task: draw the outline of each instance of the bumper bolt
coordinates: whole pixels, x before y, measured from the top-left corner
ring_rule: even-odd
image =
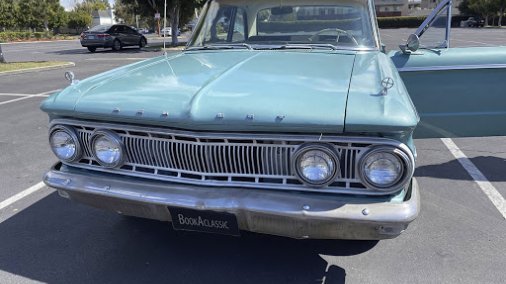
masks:
[[[362,214],[365,216],[369,215],[369,210],[366,208],[362,210]]]

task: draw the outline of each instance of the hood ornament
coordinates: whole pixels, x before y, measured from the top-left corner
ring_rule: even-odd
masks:
[[[386,96],[388,94],[388,90],[392,88],[394,86],[394,82],[393,78],[389,77],[385,77],[381,82],[382,89],[381,94],[382,96]]]
[[[80,81],[75,79],[75,74],[71,71],[67,71],[66,73],[65,71],[65,76],[66,80],[70,82],[70,85],[74,85],[78,83]]]

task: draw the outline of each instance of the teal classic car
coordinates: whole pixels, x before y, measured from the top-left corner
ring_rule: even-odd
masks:
[[[443,1],[399,50],[387,53],[382,46],[372,0],[273,1],[213,0],[206,4],[194,33],[185,50],[179,53],[157,57],[94,76],[78,82],[73,80],[71,86],[45,100],[40,107],[50,118],[49,143],[60,162],[45,174],[44,181],[63,197],[130,216],[170,221],[175,229],[238,235],[241,230],[298,238],[347,239],[384,239],[399,236],[420,212],[420,194],[414,174],[416,155],[413,137],[442,137],[499,135],[504,133],[502,122],[506,117],[503,94],[506,62],[506,48],[450,48],[451,1]]]

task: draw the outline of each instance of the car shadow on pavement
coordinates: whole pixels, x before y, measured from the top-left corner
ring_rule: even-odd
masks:
[[[416,169],[415,176],[420,177],[429,177],[445,179],[462,180],[474,180],[463,168],[457,158],[446,163],[421,166]],[[504,171],[506,168],[506,159],[498,157],[488,156],[480,156],[478,157],[470,158],[471,162],[485,175],[489,182],[502,182],[506,181],[506,175],[504,175]],[[463,169],[460,171],[455,169]]]
[[[378,241],[296,240],[244,232],[241,238],[235,237],[174,231],[169,223],[124,217],[112,213],[91,208],[63,199],[53,193],[0,224],[0,276],[4,272],[47,283],[257,283],[345,283],[346,271],[336,265],[339,256],[357,255],[372,249]]]

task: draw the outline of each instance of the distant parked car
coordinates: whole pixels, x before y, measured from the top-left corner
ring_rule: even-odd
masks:
[[[146,34],[150,33],[150,30],[147,28],[139,28],[138,31],[142,34]]]
[[[460,26],[463,27],[483,27],[484,25],[484,20],[475,18],[473,17],[469,17],[467,20],[463,21],[460,22]]]
[[[172,36],[172,29],[171,27],[168,27],[161,29],[160,36],[164,37],[165,36]],[[179,36],[181,35],[181,31],[179,28],[177,34]]]
[[[125,25],[98,25],[82,33],[80,41],[83,47],[87,47],[90,52],[95,52],[97,48],[111,48],[116,51],[117,51],[126,46],[138,46],[141,48],[147,45],[147,39],[142,34],[130,27]]]

